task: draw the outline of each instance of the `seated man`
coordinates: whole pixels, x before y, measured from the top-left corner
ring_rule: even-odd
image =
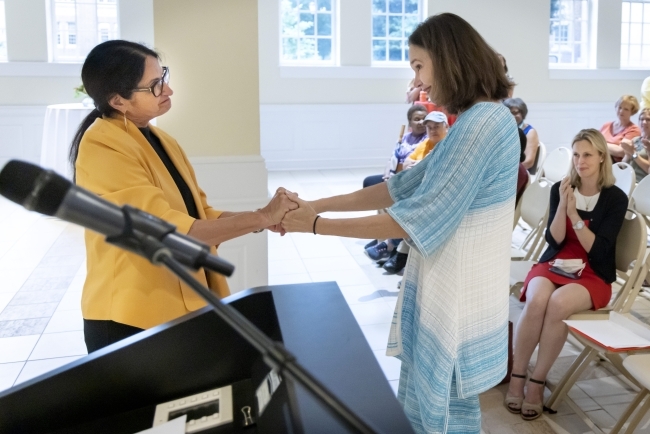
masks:
[[[442,141],[446,136],[449,128],[446,114],[436,111],[428,113],[423,122],[427,133],[427,139],[419,144],[409,156],[405,160],[403,166],[403,170],[407,170],[417,164],[433,151],[436,145]],[[395,274],[400,272],[405,267],[408,255],[409,247],[403,240],[397,244],[397,247],[389,258],[383,265],[384,270],[391,274]],[[397,240],[389,240],[393,243]],[[369,251],[367,256],[371,257]],[[379,243],[378,246],[384,243]]]

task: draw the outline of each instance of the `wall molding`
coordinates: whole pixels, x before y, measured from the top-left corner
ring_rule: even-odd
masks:
[[[650,75],[650,70],[646,69],[623,69],[615,68],[607,69],[603,68],[597,69],[583,69],[561,68],[549,68],[549,78],[552,80],[642,80]]]
[[[14,62],[0,62],[0,76],[29,77],[81,77],[82,63],[64,63],[42,62],[22,62],[16,61]]]
[[[262,104],[260,108],[261,150],[269,170],[309,170],[366,167],[384,167],[398,136],[400,125],[406,123],[407,104],[302,104],[282,105]],[[584,128],[599,128],[604,123],[615,119],[614,101],[606,102],[561,103],[528,103],[529,113],[527,121],[537,129],[541,139],[549,151],[561,146],[567,146],[578,131]]]

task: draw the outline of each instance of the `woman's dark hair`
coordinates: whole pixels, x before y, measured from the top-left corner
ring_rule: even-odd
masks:
[[[427,110],[425,106],[417,104],[414,104],[408,109],[407,114],[407,119],[410,123],[414,114],[418,112],[422,112],[427,113]]]
[[[433,81],[430,93],[431,99],[435,104],[445,107],[450,114],[457,114],[471,107],[477,99],[500,100],[507,98],[509,89],[512,85],[508,80],[501,62],[496,53],[470,24],[459,16],[449,13],[442,13],[431,17],[419,24],[409,38],[409,44],[420,47],[427,51],[433,64]]]
[[[525,160],[526,156],[525,155],[525,151],[527,144],[527,137],[526,135],[521,128],[518,128],[518,129],[520,144],[521,149],[520,150],[520,162],[521,164]]]
[[[70,147],[69,158],[73,171],[73,178],[76,183],[76,171],[75,167],[81,141],[84,134],[97,118],[114,115],[117,111],[109,105],[109,100],[116,95],[129,99],[144,74],[146,57],[151,56],[159,59],[159,55],[154,51],[140,44],[123,40],[112,40],[100,44],[93,48],[87,57],[83,65],[81,74],[82,82],[87,93],[94,101],[95,109],[83,120],[74,137]]]
[[[521,114],[524,121],[526,118],[528,113],[528,109],[526,103],[520,98],[508,98],[503,101],[504,105],[510,109],[514,108],[518,110]]]

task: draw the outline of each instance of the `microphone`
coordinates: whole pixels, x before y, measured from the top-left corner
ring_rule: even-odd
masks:
[[[139,234],[151,236],[158,240],[171,251],[173,257],[181,263],[194,269],[202,267],[230,277],[234,270],[234,266],[226,261],[210,253],[210,247],[192,238],[176,232],[176,227],[167,222],[141,210],[129,206],[121,207],[101,198],[95,194],[73,184],[68,180],[51,170],[47,170],[27,162],[13,160],[8,162],[0,172],[0,194],[10,200],[32,211],[59,218],[65,221],[80,225],[93,231],[107,236],[107,241],[118,238],[130,229]]]

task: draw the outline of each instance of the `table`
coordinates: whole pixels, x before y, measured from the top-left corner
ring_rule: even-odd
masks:
[[[79,126],[85,117],[92,111],[93,107],[87,107],[80,103],[72,103],[70,104],[61,104],[51,105],[47,107],[45,117],[41,150],[40,165],[45,168],[52,169],[58,173],[72,180],[72,172],[68,157],[71,142]]]

